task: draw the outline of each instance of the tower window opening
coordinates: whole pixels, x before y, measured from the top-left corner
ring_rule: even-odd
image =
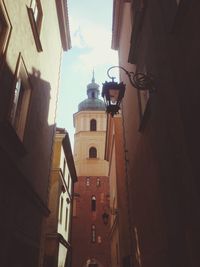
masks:
[[[86,186],[89,186],[90,184],[90,178],[88,177],[86,177]]]
[[[95,119],[92,119],[90,122],[90,131],[96,131],[96,124],[97,124]]]
[[[91,240],[94,244],[96,241],[96,226],[93,224],[91,228]]]
[[[94,196],[92,196],[91,203],[91,208],[92,212],[95,212],[96,210],[96,197]]]
[[[100,187],[101,183],[100,178],[97,178],[97,187]]]
[[[89,150],[89,158],[96,158],[97,156],[97,149],[95,147],[91,147]]]

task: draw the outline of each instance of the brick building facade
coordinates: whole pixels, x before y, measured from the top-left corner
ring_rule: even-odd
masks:
[[[149,1],[137,0],[114,0],[112,47],[119,52],[119,65],[124,67],[131,72],[151,73],[154,78],[156,92],[149,95],[147,91],[138,91],[131,85],[125,72],[120,71],[120,78],[126,85],[126,91],[122,105],[122,114],[124,129],[124,137],[126,156],[129,162],[126,162],[131,214],[131,239],[133,244],[132,257],[132,267],[195,267],[200,266],[199,248],[200,234],[199,227],[200,221],[199,204],[199,194],[200,190],[199,177],[200,172],[199,157],[200,142],[199,138],[200,128],[198,124],[199,110],[199,80],[200,58],[199,48],[200,44],[200,36],[198,28],[200,23],[200,2],[196,0],[167,1],[153,0]]]
[[[107,195],[109,186],[108,181],[108,177],[104,176],[78,176],[78,182],[75,187],[73,222],[72,246],[73,250],[73,257],[72,266],[91,266],[91,264],[98,264],[99,267],[109,267],[109,260],[108,253],[109,249],[108,236],[108,225],[103,224],[102,215],[109,203],[108,194]]]

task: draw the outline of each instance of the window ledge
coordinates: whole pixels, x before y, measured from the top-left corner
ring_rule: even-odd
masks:
[[[18,156],[22,157],[27,153],[23,144],[16,133],[14,129],[8,121],[3,121],[5,122],[0,122],[0,146],[4,148],[3,149],[11,153],[13,153],[17,155]]]
[[[41,43],[39,34],[36,23],[34,17],[33,11],[32,8],[27,7],[27,9],[28,13],[31,26],[33,34],[35,41],[36,47],[38,51],[38,52],[42,52],[43,51]]]

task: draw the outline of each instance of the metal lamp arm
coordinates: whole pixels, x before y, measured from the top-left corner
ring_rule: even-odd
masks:
[[[150,74],[146,74],[138,72],[138,73],[131,72],[127,71],[124,67],[118,66],[111,66],[107,71],[108,78],[109,77],[113,82],[116,77],[114,77],[110,75],[110,71],[114,68],[118,68],[123,70],[126,74],[127,75],[132,86],[139,90],[149,90],[150,93],[156,90],[155,89],[155,88],[153,76]]]

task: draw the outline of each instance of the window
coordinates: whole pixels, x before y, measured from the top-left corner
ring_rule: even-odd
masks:
[[[31,3],[30,7],[31,7],[33,14],[33,15],[35,22],[38,33],[39,34],[41,29],[42,19],[43,14],[41,5],[40,0],[32,0]]]
[[[91,239],[94,244],[96,241],[96,226],[93,224],[91,228]]]
[[[9,119],[12,125],[21,141],[23,141],[23,137],[24,135],[29,106],[31,94],[31,90],[27,71],[25,67],[25,66],[24,62],[20,54],[18,61],[15,75],[15,79],[13,89],[11,105],[10,113],[10,117]]]
[[[90,122],[90,131],[96,131],[96,120],[94,119],[93,118]]]
[[[68,173],[68,179],[67,183],[68,189],[70,189],[71,177],[70,173]]]
[[[90,184],[90,178],[88,177],[86,177],[86,186],[89,186]]]
[[[97,238],[99,245],[102,241],[101,236],[98,236],[98,240]]]
[[[100,178],[97,178],[97,187],[100,187],[101,183]]]
[[[94,196],[92,196],[91,203],[91,208],[92,212],[95,212],[96,210],[96,197]]]
[[[43,15],[42,8],[40,0],[31,0],[30,7],[28,8],[28,12],[31,25],[31,26],[33,33],[37,49],[39,52],[42,51],[42,48],[39,36],[40,36]]]
[[[68,221],[68,207],[66,207],[66,211],[65,222],[65,231],[67,231]]]
[[[8,42],[9,35],[11,30],[11,26],[10,22],[6,9],[4,2],[1,0],[0,1],[0,56],[2,56],[6,48],[6,46]]]
[[[63,207],[63,199],[61,196],[60,208],[59,221],[61,223],[62,223],[62,219]]]
[[[96,158],[97,156],[97,151],[95,147],[91,147],[89,150],[89,158]]]
[[[32,9],[34,18],[37,26],[38,26],[39,20],[39,4],[38,6],[39,1],[35,0],[32,0],[31,3],[31,5],[30,5]]]
[[[63,177],[65,177],[65,173],[66,165],[66,160],[64,158],[63,163]]]

